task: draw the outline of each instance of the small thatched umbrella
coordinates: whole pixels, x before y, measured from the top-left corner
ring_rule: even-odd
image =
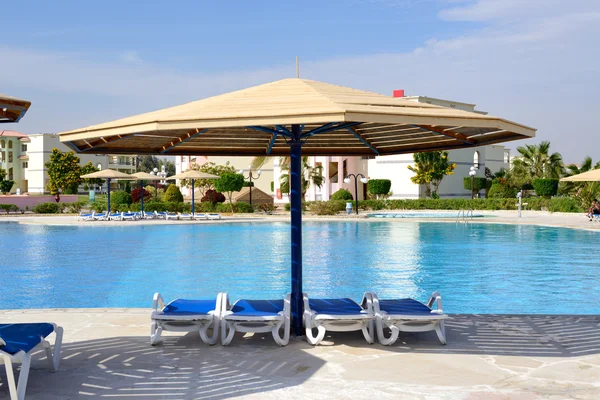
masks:
[[[131,175],[115,170],[108,169],[100,171],[80,176],[81,178],[86,179],[106,179],[108,188],[108,197],[107,212],[110,213],[110,187],[112,179],[119,180],[136,180]]]
[[[304,79],[285,79],[274,82],[157,111],[61,133],[61,141],[77,152],[112,154],[130,154],[252,156],[291,156],[290,168],[292,325],[295,334],[302,335],[302,208],[301,155],[348,156],[373,156],[468,148],[533,137],[535,129],[497,117],[442,107]]]
[[[191,210],[193,216],[194,215],[195,209],[194,201],[195,183],[195,179],[219,179],[219,176],[210,174],[195,170],[189,170],[178,174],[177,174],[167,178],[168,180],[185,179],[191,179],[192,183],[191,185],[192,189],[192,206]]]
[[[25,114],[31,105],[31,102],[24,100],[19,99],[6,95],[0,94],[0,123],[5,123],[18,122]]]

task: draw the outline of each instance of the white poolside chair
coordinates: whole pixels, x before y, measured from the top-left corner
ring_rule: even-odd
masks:
[[[157,219],[157,216],[155,212],[152,212],[148,213],[144,211],[142,214],[143,219]]]
[[[221,219],[221,215],[217,213],[211,213],[207,214],[207,219],[212,220],[219,220]]]
[[[194,215],[190,213],[177,213],[178,217],[178,219],[183,220],[192,220],[194,219]]]
[[[31,362],[31,357],[33,350],[43,346],[51,370],[56,371],[59,366],[63,332],[62,328],[52,323],[18,323],[14,324],[0,324],[0,362],[5,364],[8,385],[10,396],[12,400],[24,400]],[[21,363],[21,370],[19,374],[18,385],[15,379],[13,368],[13,363]],[[50,344],[45,338],[54,332],[55,334],[55,343],[53,352]]]
[[[360,305],[354,301],[348,298],[328,299],[309,299],[307,295],[303,293],[304,311],[304,324],[307,340],[312,345],[317,345],[323,340],[327,331],[342,332],[361,330],[367,342],[371,344],[374,342],[374,314],[371,303],[371,299],[366,293]],[[317,330],[317,335],[312,334],[315,327]]]
[[[106,218],[106,220],[122,220],[122,213],[118,212],[113,212],[115,213],[109,213]]]
[[[159,212],[155,210],[154,213],[156,219],[166,219],[167,212]]]
[[[78,215],[78,220],[89,221],[93,221],[94,219],[95,212],[90,213],[86,213],[80,212],[79,217]]]
[[[206,220],[208,219],[208,215],[204,213],[195,213],[194,216],[195,219],[198,220]]]
[[[221,304],[223,295],[219,293],[215,300],[196,300],[176,299],[165,305],[162,297],[159,293],[155,293],[153,300],[152,312],[151,317],[152,322],[150,339],[151,345],[157,345],[161,340],[162,330],[166,331],[189,332],[198,331],[202,340],[209,345],[213,345],[217,342],[219,333]],[[212,329],[212,334],[208,334],[208,329]]]
[[[121,221],[128,220],[134,221],[138,219],[138,217],[136,213],[134,212],[122,212],[121,215]]]
[[[418,332],[435,331],[441,344],[447,344],[444,321],[449,316],[443,313],[441,295],[437,292],[433,292],[426,305],[416,300],[408,298],[403,299],[381,300],[373,293],[366,293],[371,299],[375,314],[375,318],[378,340],[383,345],[392,345],[397,339],[400,331],[405,332]],[[389,328],[391,332],[390,337],[385,337],[384,328]],[[437,309],[432,309],[433,304],[437,302]]]
[[[97,221],[103,221],[107,220],[108,216],[109,215],[105,212],[100,212],[102,213],[94,213],[94,217],[93,219]]]
[[[167,211],[166,213],[165,211],[165,220],[173,219],[177,220],[179,217],[179,215],[178,214],[173,212],[173,213]]]
[[[281,346],[285,346],[289,343],[291,310],[290,295],[288,294],[285,299],[277,300],[251,300],[241,299],[230,305],[227,294],[223,293],[222,301],[221,322],[221,341],[224,346],[230,344],[236,332],[266,333],[271,332],[275,342]]]

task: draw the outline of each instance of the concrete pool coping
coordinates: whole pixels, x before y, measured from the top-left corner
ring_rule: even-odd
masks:
[[[57,373],[48,373],[41,352],[34,357],[27,391],[28,399],[72,399],[89,397],[142,398],[220,398],[241,397],[257,399],[351,398],[412,399],[600,399],[600,316],[500,315],[455,315],[447,324],[449,345],[441,347],[433,333],[402,335],[398,343],[391,347],[366,344],[359,333],[337,333],[327,338],[324,346],[312,347],[300,339],[293,339],[288,347],[279,348],[268,335],[237,336],[229,347],[203,345],[196,333],[183,334],[167,333],[164,345],[156,347],[149,346],[149,309],[88,309],[0,310],[0,319],[4,322],[28,322],[53,321],[65,328],[61,367]],[[204,224],[245,222],[289,222],[289,213],[275,216],[251,215],[228,217],[221,221],[129,221],[91,222],[77,221],[75,216],[2,216],[0,221],[42,225],[125,226],[160,224]],[[600,231],[600,223],[590,222],[580,214],[569,214],[525,211],[519,220],[514,211],[482,213],[492,217],[476,219],[473,223],[520,224],[581,229]],[[447,218],[437,219],[369,219],[362,216],[305,217],[306,221],[346,221],[404,223],[423,222],[456,222]],[[0,398],[8,397],[4,369],[0,367]]]
[[[314,347],[295,337],[287,347],[276,346],[269,334],[237,335],[229,347],[203,345],[197,333],[181,334],[166,332],[163,346],[149,346],[149,309],[0,310],[0,318],[5,322],[53,321],[65,328],[61,366],[57,373],[49,373],[41,351],[34,358],[27,391],[27,399],[70,399],[91,397],[142,398],[219,398],[240,397],[256,399],[352,398],[407,399],[600,399],[600,316],[516,315],[454,315],[447,323],[448,345],[441,346],[433,333],[403,334],[395,346],[368,345],[359,333],[336,333],[326,338],[324,345]],[[8,396],[5,384],[0,387],[0,397]],[[0,381],[6,382],[3,367],[0,371]]]

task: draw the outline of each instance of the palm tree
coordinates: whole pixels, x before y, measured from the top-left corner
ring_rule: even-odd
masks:
[[[513,175],[522,179],[528,183],[532,183],[534,179],[540,178],[557,179],[564,175],[565,170],[561,154],[557,152],[549,154],[550,141],[543,141],[538,145],[527,145],[524,147],[518,147],[517,150],[520,154],[520,157],[516,158],[513,163]]]

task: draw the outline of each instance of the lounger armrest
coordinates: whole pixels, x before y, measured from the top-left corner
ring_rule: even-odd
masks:
[[[164,301],[160,293],[158,293],[158,292],[154,294],[153,301],[152,309],[155,311],[159,311],[163,309],[164,307]]]
[[[224,316],[230,310],[231,306],[228,295],[228,293],[224,292],[222,293],[221,294],[221,316]]]
[[[443,314],[442,298],[440,293],[436,291],[437,292],[433,292],[427,304],[428,308],[432,308],[434,303],[437,303],[437,311]]]
[[[369,315],[373,316],[374,315],[374,311],[372,297],[372,293],[370,292],[365,292],[363,296],[362,300],[360,304],[362,308],[368,311]]]

